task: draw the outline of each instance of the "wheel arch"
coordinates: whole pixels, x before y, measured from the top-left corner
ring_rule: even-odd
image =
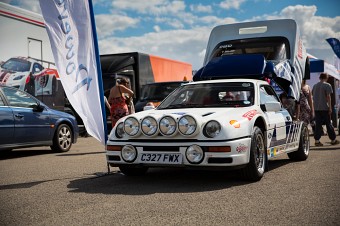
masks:
[[[65,119],[59,119],[55,125],[55,129],[52,137],[54,137],[55,133],[57,132],[57,128],[62,124],[64,124],[68,125],[70,129],[72,132],[72,143],[74,143],[75,139],[75,132],[77,131],[74,131],[73,125],[69,120]]]

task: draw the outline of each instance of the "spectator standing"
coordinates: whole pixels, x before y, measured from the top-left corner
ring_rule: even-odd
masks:
[[[327,129],[327,134],[331,140],[331,144],[334,145],[340,143],[336,139],[336,135],[333,126],[331,122],[332,109],[331,100],[331,93],[333,93],[332,87],[327,81],[329,77],[327,73],[321,73],[319,79],[321,80],[316,84],[315,84],[312,91],[315,114],[315,130],[314,134],[315,142],[315,146],[324,146],[320,141],[321,136],[322,132],[322,125],[325,124]]]
[[[133,92],[133,91],[128,88],[127,89],[128,82],[126,79],[122,78],[118,79],[117,78],[117,82],[115,86],[111,88],[109,96],[108,101],[111,106],[110,113],[111,114],[112,128],[113,128],[118,120],[123,117],[129,115],[129,109],[127,104],[126,102],[130,101],[127,99],[132,97],[134,93]],[[128,98],[127,98],[126,98],[124,94],[128,94]]]
[[[299,117],[300,120],[306,123],[306,125],[309,125],[311,121],[314,117],[314,111],[313,96],[310,88],[309,85],[306,84],[306,80],[303,80],[302,82],[299,105],[300,106]]]

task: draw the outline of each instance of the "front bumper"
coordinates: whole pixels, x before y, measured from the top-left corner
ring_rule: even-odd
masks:
[[[117,149],[120,145],[122,149],[125,145],[132,145],[137,151],[137,156],[135,160],[131,162],[127,162],[123,160],[121,151],[114,151],[106,150],[106,157],[107,161],[111,166],[130,165],[141,165],[151,167],[160,167],[164,166],[169,167],[216,167],[239,166],[246,165],[249,161],[249,156],[251,144],[251,140],[250,136],[245,138],[226,141],[210,142],[190,142],[192,143],[184,142],[154,142],[150,143],[140,142],[125,143],[117,142],[109,142],[107,146],[113,146]],[[199,163],[190,163],[186,156],[186,150],[192,145],[197,145],[203,149],[204,153],[202,161]],[[148,162],[143,161],[148,154],[156,157],[156,159],[168,158],[169,156],[176,155],[176,156],[180,155],[179,161],[169,163],[169,161],[163,162],[162,161]],[[230,147],[230,152],[217,152],[209,151],[211,147]]]

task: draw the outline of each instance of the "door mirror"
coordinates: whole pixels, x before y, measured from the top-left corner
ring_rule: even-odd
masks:
[[[32,105],[33,111],[34,112],[42,112],[44,110],[44,106],[43,106],[38,103],[34,105]]]
[[[261,106],[260,106],[263,111],[270,112],[276,112],[281,110],[281,103],[279,102],[269,101],[271,102],[266,102],[265,104],[261,104]]]

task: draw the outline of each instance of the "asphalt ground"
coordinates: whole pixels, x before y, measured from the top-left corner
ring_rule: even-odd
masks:
[[[107,174],[104,146],[91,137],[81,137],[68,153],[54,153],[47,147],[14,150],[8,154],[0,153],[0,225],[35,225],[125,225],[233,225],[321,225],[340,225],[340,195],[340,145],[331,145],[327,136],[322,137],[323,147],[314,147],[314,137],[310,136],[311,145],[309,158],[305,161],[299,162],[290,161],[286,154],[269,161],[269,170],[259,182],[251,183],[242,180],[239,173],[231,171],[207,171],[172,169],[151,169],[146,175],[139,177],[127,177],[121,174],[118,168],[111,168],[111,173]]]

